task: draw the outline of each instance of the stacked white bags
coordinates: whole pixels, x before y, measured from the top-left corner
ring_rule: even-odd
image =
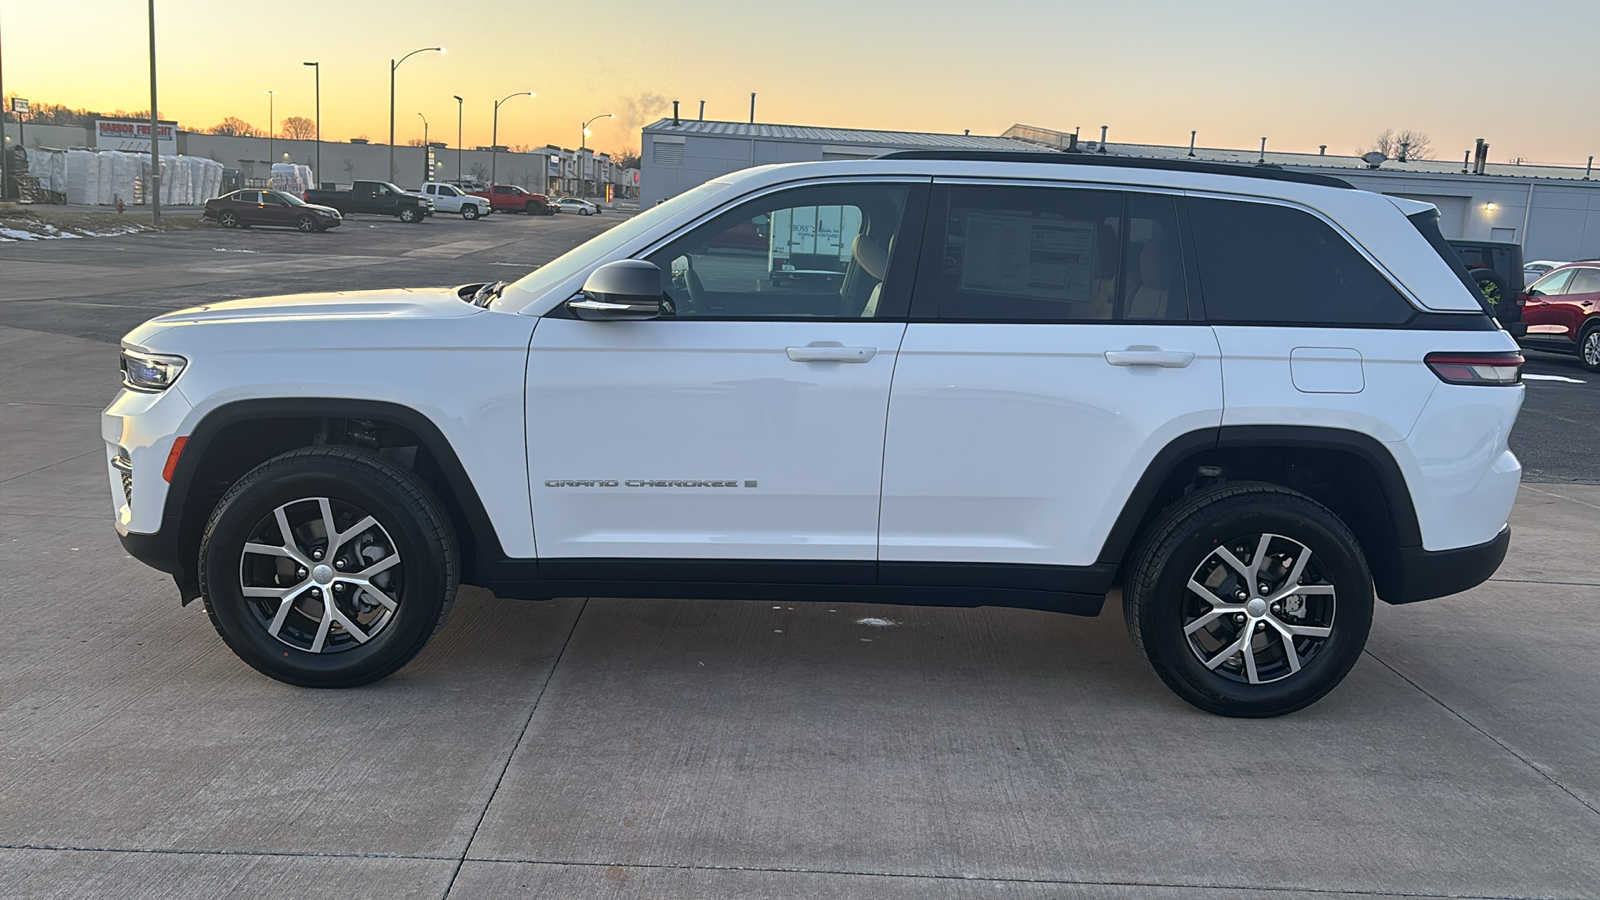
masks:
[[[276,163],[272,165],[269,180],[269,188],[282,191],[298,196],[314,187],[314,178],[311,169],[304,165],[288,163]]]
[[[137,186],[148,179],[150,164],[148,155],[140,153],[84,150],[52,151],[30,150],[30,174],[41,174],[41,185],[66,193],[68,203],[75,205],[114,205],[120,197],[125,205],[134,205],[136,195],[143,201],[143,190]],[[220,192],[224,165],[213,160],[195,157],[162,156],[161,160],[161,203],[165,206],[199,206]],[[48,183],[43,175],[46,156],[51,175]],[[42,162],[38,167],[32,161],[35,153]]]

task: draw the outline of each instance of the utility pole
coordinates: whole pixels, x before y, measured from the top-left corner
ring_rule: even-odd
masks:
[[[599,118],[615,118],[615,114],[602,114],[585,121],[581,129],[580,149],[578,159],[580,182],[580,197],[589,197],[588,179],[584,177],[585,173],[583,168],[585,163],[584,156],[586,149],[586,139],[591,133],[588,126]]]
[[[269,97],[269,124],[268,128],[269,150],[269,164],[268,177],[270,186],[271,166],[276,164],[274,153],[275,121],[275,91],[271,90],[264,91]]]
[[[151,158],[150,195],[153,227],[160,227],[160,194],[161,182],[158,139],[159,139],[157,84],[155,15],[155,0],[148,0],[149,41],[150,49],[150,119],[151,123],[150,146]]]
[[[9,198],[9,185],[8,170],[10,153],[4,139],[4,126],[5,118],[3,82],[3,50],[0,50],[0,202]],[[0,37],[0,48],[3,48],[3,37]]]
[[[394,178],[394,143],[395,121],[395,70],[409,57],[418,53],[432,51],[444,53],[446,48],[440,47],[428,47],[414,50],[397,60],[391,59],[390,97],[388,169],[388,179],[391,183]]]
[[[315,187],[319,185],[322,172],[320,164],[320,62],[307,62],[302,65],[313,67],[315,72],[316,122],[315,151],[316,155],[315,160],[316,170],[314,174]]]
[[[465,174],[462,170],[462,120],[463,98],[457,95],[453,97],[458,101],[458,149],[457,181],[464,181]]]
[[[512,98],[525,95],[532,97],[538,96],[533,92],[528,91],[513,93],[494,103],[493,126],[491,145],[491,185],[495,183],[497,170],[498,140],[497,134],[498,130],[498,110],[501,104]]]

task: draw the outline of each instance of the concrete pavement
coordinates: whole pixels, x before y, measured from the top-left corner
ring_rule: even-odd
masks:
[[[413,664],[381,684],[342,693],[294,689],[261,677],[227,652],[198,605],[180,608],[169,580],[124,556],[114,537],[96,415],[115,387],[115,348],[103,342],[0,326],[0,662],[0,897],[168,896],[577,897],[1595,897],[1600,877],[1600,626],[1594,615],[1600,569],[1585,543],[1600,524],[1600,486],[1528,484],[1518,500],[1512,554],[1494,581],[1458,598],[1378,609],[1369,651],[1342,687],[1310,709],[1285,719],[1246,722],[1206,716],[1177,701],[1137,659],[1115,614],[1089,620],[1012,610],[579,598],[528,604],[467,590],[445,629]]]

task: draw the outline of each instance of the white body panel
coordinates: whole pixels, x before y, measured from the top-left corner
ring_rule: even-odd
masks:
[[[1128,495],[1155,455],[1170,441],[1190,431],[1216,427],[1222,419],[1223,385],[1216,340],[1207,326],[1110,324],[990,324],[915,323],[909,326],[895,375],[885,459],[881,554],[883,560],[994,562],[1069,565],[1093,565]],[[1112,365],[1105,354],[1134,347],[1194,355],[1184,367]]]
[[[363,292],[227,302],[161,316],[128,334],[123,345],[155,353],[174,353],[188,358],[188,366],[174,387],[157,396],[122,390],[104,414],[102,429],[108,443],[121,434],[138,434],[134,465],[135,501],[125,530],[152,534],[160,525],[166,486],[160,475],[173,436],[190,434],[205,415],[231,402],[263,398],[342,398],[390,402],[416,411],[434,423],[452,446],[479,495],[506,553],[531,558],[534,548],[527,489],[522,422],[523,376],[533,320],[471,307],[449,289]],[[160,429],[181,418],[176,430],[157,440],[147,416],[158,406],[161,410]],[[166,410],[191,406],[181,417]]]
[[[1515,352],[1517,344],[1504,331],[1423,331],[1391,329],[1216,326],[1227,402],[1222,424],[1319,426],[1369,435],[1389,447],[1407,480],[1426,550],[1476,545],[1492,539],[1507,520],[1521,470],[1505,443],[1523,398],[1524,388],[1444,385],[1422,361],[1430,351]],[[1315,360],[1326,387],[1339,386],[1342,390],[1306,391],[1298,362],[1308,356]],[[1359,347],[1360,391],[1350,391],[1347,379],[1352,347]]]
[[[663,320],[639,322],[590,322],[553,318],[540,323],[528,361],[528,461],[539,556],[870,560],[875,558],[885,419],[895,355],[906,327],[903,323]],[[795,362],[788,349],[830,345],[873,350],[866,362]],[[629,481],[730,481],[737,486],[628,485]],[[616,486],[558,484],[572,481],[617,482]]]

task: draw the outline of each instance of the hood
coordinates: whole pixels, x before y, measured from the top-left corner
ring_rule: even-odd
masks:
[[[176,311],[153,318],[129,335],[130,340],[140,332],[174,326],[232,322],[301,320],[306,321],[324,321],[354,319],[386,319],[452,318],[478,314],[484,311],[462,300],[453,288],[425,288],[303,294],[219,302]]]
[[[303,208],[307,208],[327,215],[338,217],[341,215],[337,209],[325,205],[309,204],[305,204]]]

